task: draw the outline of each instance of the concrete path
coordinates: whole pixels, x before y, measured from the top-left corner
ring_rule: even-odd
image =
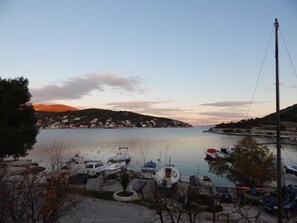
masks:
[[[96,223],[136,223],[149,222],[149,219],[153,216],[153,212],[141,206],[129,203],[124,203],[120,202],[103,200],[84,197],[82,201],[75,210],[65,217],[63,217],[62,222]]]

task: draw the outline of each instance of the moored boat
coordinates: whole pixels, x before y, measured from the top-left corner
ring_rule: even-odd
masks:
[[[179,170],[177,169],[175,165],[166,165],[158,170],[155,175],[154,179],[158,186],[161,187],[167,188],[171,188],[177,185],[177,184],[180,180],[181,175],[180,174]]]
[[[208,148],[205,152],[206,156],[205,159],[210,161],[218,159],[223,159],[225,158],[224,154],[220,151],[214,148]]]
[[[126,167],[126,162],[116,162],[118,163],[113,163],[105,168],[103,172],[103,174],[104,178],[105,178],[112,175],[119,173],[122,169]]]
[[[129,162],[131,158],[130,157],[128,152],[128,148],[126,147],[120,147],[118,150],[118,151],[115,156],[110,157],[108,160],[109,162],[114,163],[119,162],[123,162],[123,161],[127,163]]]
[[[295,163],[293,164],[289,164],[283,167],[285,167],[285,172],[288,174],[293,174],[297,176],[297,164]]]
[[[157,164],[153,161],[152,160],[147,162],[146,162],[141,169],[142,173],[148,173],[155,174],[157,171]]]

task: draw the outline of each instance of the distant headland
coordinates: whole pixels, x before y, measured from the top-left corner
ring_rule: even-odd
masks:
[[[236,135],[242,135],[246,136],[248,135],[252,136],[275,137],[276,135],[276,114],[272,113],[262,118],[254,118],[245,120],[241,120],[237,122],[224,123],[218,124],[214,127],[209,129],[207,132],[223,134]],[[297,140],[297,104],[286,108],[280,111],[280,117],[281,125],[280,123],[281,133],[281,139],[290,139]]]

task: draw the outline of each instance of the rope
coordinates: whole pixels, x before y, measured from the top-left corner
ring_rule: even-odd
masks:
[[[284,44],[286,50],[292,66],[293,67],[293,71],[294,71],[296,77],[297,77],[297,73],[294,65],[291,57],[289,52],[285,41],[282,34],[281,29],[280,31],[281,37]]]
[[[293,162],[292,160],[284,148],[282,146],[282,149],[286,155],[289,159],[292,164]]]
[[[245,120],[246,119],[247,119],[249,114],[252,103],[254,99],[255,94],[259,81],[262,71],[263,67],[265,61],[269,46],[271,41],[274,28],[274,25],[273,25],[269,40],[266,48],[264,56],[262,62],[259,73],[258,72],[258,77],[256,83],[253,93],[251,100],[249,104],[248,110],[246,116]]]

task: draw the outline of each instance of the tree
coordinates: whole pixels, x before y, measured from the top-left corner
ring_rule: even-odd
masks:
[[[28,79],[21,77],[14,79],[0,79],[0,158],[3,158],[12,156],[16,158],[26,155],[28,150],[32,149],[32,148],[36,141],[36,137],[38,133],[38,130],[36,126],[36,122],[35,113],[32,105],[30,102],[31,95],[28,89]]]
[[[50,223],[59,222],[63,218],[65,222],[79,222],[80,220],[75,211],[77,206],[81,200],[80,194],[82,194],[81,188],[71,186],[68,180],[68,175],[61,167],[62,163],[59,148],[54,147],[51,156],[51,168],[47,173],[43,172],[39,173],[33,172],[34,173],[26,172],[22,175],[16,175],[12,177],[8,175],[5,169],[0,169],[0,222],[27,223],[31,222],[38,223]]]
[[[214,200],[211,196],[212,187],[204,188],[206,193],[208,192],[209,195],[200,193],[200,188],[190,186],[186,187],[182,186],[174,190],[166,188],[160,188],[156,183],[152,182],[149,185],[149,190],[145,195],[143,199],[143,203],[151,209],[155,211],[148,222],[167,222],[176,223],[187,222],[191,223],[197,221],[200,214],[204,213],[208,216],[207,212],[217,212],[222,210],[222,207],[218,205],[215,205]]]
[[[215,160],[209,163],[210,171],[215,174],[226,178],[235,183],[244,184],[252,186],[261,186],[274,180],[276,180],[276,160],[275,155],[272,154],[266,146],[262,146],[258,145],[254,139],[250,137],[245,137],[236,145],[233,153],[228,160]]]

